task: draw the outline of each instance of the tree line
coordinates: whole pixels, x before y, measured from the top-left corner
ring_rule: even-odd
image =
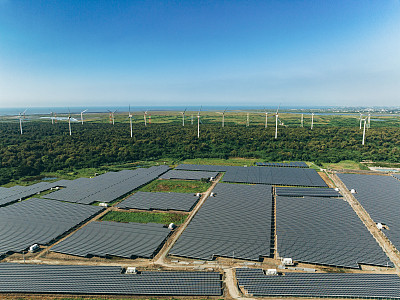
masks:
[[[385,127],[368,129],[365,146],[361,145],[362,131],[357,128],[342,127],[316,127],[312,130],[308,128],[295,128],[279,126],[278,139],[274,140],[274,130],[272,126],[266,129],[259,126],[251,126],[247,127],[236,125],[222,128],[215,124],[202,124],[200,128],[200,139],[197,138],[197,126],[189,124],[183,128],[180,124],[151,124],[146,127],[142,124],[135,124],[132,138],[130,137],[129,124],[117,124],[113,125],[97,123],[73,124],[72,137],[68,132],[68,124],[62,123],[52,125],[48,123],[33,122],[24,124],[24,134],[20,135],[14,123],[0,123],[0,184],[28,175],[37,175],[44,172],[102,166],[106,164],[134,162],[140,160],[151,160],[165,158],[183,159],[194,158],[220,158],[239,157],[256,158],[267,161],[298,160],[313,161],[318,164],[324,162],[338,162],[342,160],[352,160],[359,161],[366,160],[400,162],[400,131],[396,128]]]

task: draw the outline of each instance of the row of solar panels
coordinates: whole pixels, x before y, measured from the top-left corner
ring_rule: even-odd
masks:
[[[157,178],[162,174],[169,170],[168,166],[163,165],[161,166],[151,167],[147,169],[141,168],[134,170],[126,170],[118,172],[109,172],[99,176],[89,179],[85,178],[77,179],[75,183],[68,183],[67,187],[44,196],[44,198],[86,204],[90,204],[94,202],[111,202],[137,188]]]
[[[181,170],[206,171],[226,172],[223,178],[223,181],[228,182],[242,183],[261,184],[286,185],[291,186],[325,187],[327,187],[326,183],[322,179],[315,170],[303,168],[292,168],[270,167],[266,168],[252,167],[224,166],[212,165],[199,165],[181,164],[175,168]]]
[[[388,229],[383,229],[384,234],[387,236],[397,249],[400,249],[400,218],[399,220],[400,204],[399,198],[400,192],[400,181],[392,176],[378,175],[341,174],[338,174],[339,177],[349,190],[355,189],[356,193],[353,195],[360,203],[376,223],[382,223],[387,225]]]
[[[263,185],[238,185],[232,184],[218,183],[213,191],[215,195],[214,197],[209,197],[187,227],[171,250],[170,254],[180,256],[210,260],[216,256],[233,257],[254,260],[258,260],[260,256],[269,256],[271,245],[271,218],[272,202],[271,187]]]
[[[32,198],[27,200],[4,207],[0,207],[0,255],[9,252],[20,252],[25,249],[36,243],[44,245],[49,243],[58,237],[89,218],[101,211],[102,207],[90,206],[54,201],[36,198]]]
[[[2,206],[28,197],[36,194],[50,189],[58,185],[55,183],[41,182],[28,186],[16,186],[9,188],[0,187],[0,206]]]
[[[276,202],[276,221],[277,247],[280,257],[289,257],[296,261],[352,268],[359,268],[359,264],[364,264],[384,266],[394,266],[348,203],[339,198],[304,197],[300,199],[278,196]]]
[[[2,263],[0,266],[0,293],[35,293],[105,295],[152,295],[185,296],[218,296],[222,294],[222,289],[221,274],[214,272],[144,272],[137,274],[121,274],[121,267],[108,267],[60,265],[35,265]]]
[[[308,165],[304,162],[293,162],[281,163],[263,162],[256,162],[256,166],[273,167],[291,167],[304,168],[308,168]]]
[[[169,229],[160,224],[146,223],[148,224],[132,223],[126,223],[108,222],[104,221],[102,222],[92,222],[55,246],[51,248],[52,251],[67,254],[85,257],[96,256],[106,257],[107,256],[117,256],[127,258],[143,257],[150,258],[156,254],[156,250],[159,249],[170,233]]]
[[[328,297],[335,298],[363,298],[386,299],[400,299],[400,278],[395,274],[354,274],[317,273],[312,274],[306,273],[288,273],[279,276],[265,275],[262,269],[248,269],[242,268],[236,270],[236,276],[239,286],[250,295],[256,296],[275,297],[313,297],[324,298]]]

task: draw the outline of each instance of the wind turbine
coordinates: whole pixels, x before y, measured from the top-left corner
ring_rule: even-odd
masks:
[[[224,117],[226,110],[227,112],[227,107],[221,114],[221,112],[217,112],[217,113],[222,115],[222,127],[224,127]]]
[[[87,110],[81,111],[80,115],[81,113],[81,123],[83,126],[84,121],[83,120],[83,113],[84,113],[89,109],[85,109]]]
[[[364,122],[363,130],[363,134],[362,145],[366,144],[365,143],[365,139],[366,127],[367,118],[366,118],[363,120]]]
[[[147,111],[144,111],[144,123],[146,127],[147,125],[147,120],[146,115],[147,117]]]
[[[54,112],[51,111],[50,114],[51,112],[51,118],[52,126],[54,123],[54,115],[53,117],[54,113]]]
[[[202,108],[202,106],[201,106],[199,111],[198,112],[197,119],[198,117],[198,125],[197,136],[199,139],[200,129],[200,112]]]
[[[266,109],[265,108],[264,106],[265,116],[265,128],[267,128],[268,122],[267,117],[268,119],[268,113]]]
[[[128,114],[130,121],[130,134],[131,138],[133,137],[133,133],[132,122],[132,115],[130,111],[130,104],[129,106],[129,116]]]
[[[187,109],[186,107],[185,109],[182,113],[181,111],[182,117],[182,125],[185,126],[185,113]]]
[[[193,125],[193,113],[191,116],[191,125]]]
[[[22,123],[22,118],[25,118],[25,113],[27,110],[27,108],[24,112],[20,113],[19,114],[20,131],[21,135],[23,134]]]
[[[303,112],[301,115],[301,127],[303,127]]]
[[[247,112],[247,118],[246,127],[249,127],[249,112]]]
[[[370,128],[371,115],[372,114],[368,113],[368,123],[367,128]]]
[[[362,114],[360,111],[360,131],[362,128]]]
[[[68,117],[69,131],[69,135],[71,136],[72,135],[71,126],[71,116],[69,108],[68,109],[69,113]]]
[[[109,112],[110,120],[110,124],[112,123],[113,126],[115,122],[114,114],[117,110],[112,111],[108,110]]]
[[[279,105],[276,112],[275,116],[276,118],[276,122],[275,135],[275,139],[277,139],[278,122],[278,112],[280,107],[280,103]]]
[[[313,129],[314,117],[314,113],[312,113],[311,118],[311,131]]]

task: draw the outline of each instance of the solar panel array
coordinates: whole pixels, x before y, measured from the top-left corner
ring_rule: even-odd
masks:
[[[51,251],[84,257],[97,256],[105,257],[106,256],[117,256],[127,258],[134,258],[138,257],[151,258],[156,254],[157,250],[163,243],[171,231],[161,224],[147,223],[148,224],[132,223],[123,223],[103,221],[104,222],[92,222],[85,226],[63,241],[51,248]]]
[[[0,206],[1,206],[20,200],[18,199],[23,199],[36,194],[50,189],[57,186],[57,183],[40,182],[29,186],[16,186],[9,188],[0,187]]]
[[[206,171],[226,172],[223,178],[224,182],[246,183],[257,184],[287,185],[292,186],[328,187],[327,185],[314,169],[298,168],[292,168],[270,167],[266,168],[252,167],[224,166],[212,165],[201,165],[181,164],[174,169],[183,170]]]
[[[277,249],[280,257],[289,257],[296,261],[308,263],[353,268],[359,268],[359,264],[363,264],[383,266],[394,266],[348,203],[341,199],[335,198],[306,197],[302,199],[291,197],[276,197]]]
[[[44,198],[86,204],[90,204],[94,202],[110,202],[151,181],[157,178],[168,170],[168,166],[163,165],[161,166],[151,167],[147,169],[141,168],[134,170],[125,170],[118,172],[109,172],[99,176],[90,179],[82,178],[73,181],[75,183],[67,182],[66,181],[67,187],[44,196]]]
[[[264,162],[256,162],[256,166],[276,167],[291,167],[304,168],[308,168],[308,165],[304,162],[292,162],[282,163]]]
[[[8,252],[19,252],[36,243],[43,245],[50,243],[51,241],[85,220],[102,210],[102,208],[94,206],[86,206],[77,204],[67,203],[36,198],[32,198],[27,200],[4,207],[0,208],[0,254],[4,254]]]
[[[195,180],[208,179],[212,177],[215,178],[218,174],[218,172],[202,171],[189,171],[175,170],[171,170],[161,176],[160,178],[163,179],[178,179],[191,180]]]
[[[313,197],[342,197],[342,196],[339,192],[334,189],[328,188],[309,188],[287,187],[275,187],[275,192],[277,196],[298,197],[302,197],[306,196]]]
[[[277,276],[265,275],[262,269],[236,269],[236,276],[239,286],[244,288],[248,293],[254,296],[304,297],[316,297],[320,298],[324,297],[339,298],[363,298],[386,299],[400,299],[400,278],[395,274],[383,274],[329,273],[287,273],[283,276]]]
[[[223,178],[223,181],[228,182],[262,184],[284,185],[295,186],[325,187],[328,187],[324,181],[314,169],[296,168],[292,168],[270,167],[266,168],[254,167],[234,167],[226,172]]]
[[[148,271],[137,274],[121,274],[121,267],[113,266],[84,266],[62,265],[35,265],[2,263],[0,266],[0,293],[41,293],[64,294],[103,295],[157,295],[180,296],[218,296],[222,294],[221,274],[214,272],[174,272]]]
[[[400,221],[399,217],[400,213],[400,201],[399,197],[400,193],[400,181],[390,176],[372,175],[346,174],[338,174],[339,177],[347,187],[349,189],[355,189],[357,193],[353,195],[360,203],[376,223],[385,223],[389,228],[389,230],[383,230],[383,232],[390,240],[399,251],[400,247]]]
[[[270,256],[271,240],[271,224],[272,200],[271,187],[263,185],[245,185],[220,183],[214,188],[215,197],[209,197],[189,224],[169,253],[173,255],[207,260],[211,260],[216,256],[230,257],[253,260],[257,260],[262,256]]]
[[[206,165],[188,164],[180,164],[174,169],[179,170],[183,170],[202,171],[208,171],[221,172],[225,172],[230,169],[232,168],[236,168],[234,166],[214,165]]]
[[[145,192],[139,191],[117,205],[117,206],[121,208],[128,209],[132,208],[132,209],[155,210],[171,210],[186,211],[190,211],[196,203],[198,201],[199,197],[193,194],[187,193],[175,193],[153,192]]]

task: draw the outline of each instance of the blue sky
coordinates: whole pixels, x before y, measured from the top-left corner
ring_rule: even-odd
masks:
[[[400,105],[400,1],[336,0],[278,1],[121,1],[0,0],[0,107],[120,105],[269,105],[309,105],[389,106]]]

